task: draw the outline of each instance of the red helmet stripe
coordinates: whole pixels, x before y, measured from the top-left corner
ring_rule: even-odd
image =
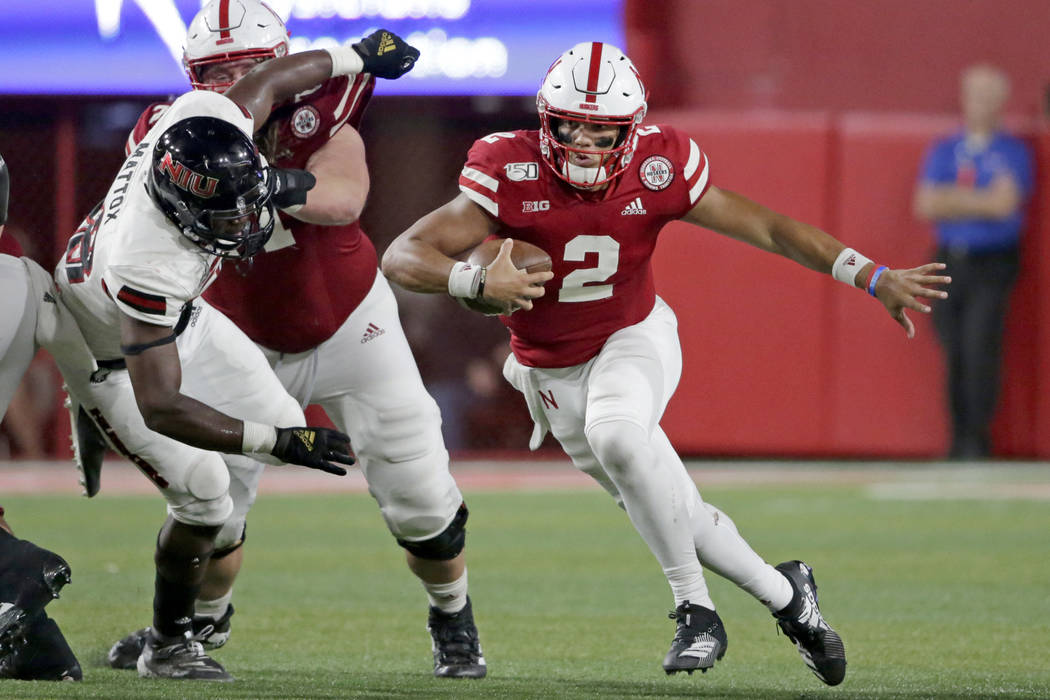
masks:
[[[586,102],[592,103],[596,102],[596,96],[595,92],[598,85],[598,78],[601,66],[601,58],[603,51],[603,44],[600,42],[593,42],[592,44],[587,86],[587,91]]]
[[[229,0],[220,0],[219,9],[219,16],[220,38],[215,44],[219,45],[232,42],[232,40],[229,29]]]

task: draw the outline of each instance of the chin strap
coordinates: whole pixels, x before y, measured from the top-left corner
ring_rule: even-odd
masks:
[[[565,160],[563,167],[563,174],[569,179],[572,184],[586,187],[602,181],[607,177],[606,171],[604,165],[588,168],[575,165]]]

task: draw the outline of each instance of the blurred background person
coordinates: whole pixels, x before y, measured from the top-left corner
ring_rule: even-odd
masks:
[[[1010,81],[1003,71],[986,63],[968,67],[961,73],[960,98],[964,123],[962,131],[936,141],[927,152],[913,200],[916,217],[934,223],[937,245],[936,259],[947,263],[954,285],[948,301],[935,307],[934,322],[946,356],[948,406],[951,420],[950,458],[966,460],[989,457],[992,450],[989,430],[998,397],[1006,305],[1019,270],[1019,245],[1025,222],[1025,205],[1033,185],[1032,153],[1026,144],[1001,128],[1001,116],[1010,91]]]

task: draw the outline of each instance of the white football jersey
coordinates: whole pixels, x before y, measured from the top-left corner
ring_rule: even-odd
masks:
[[[152,200],[146,189],[154,143],[175,122],[195,116],[206,116],[229,121],[251,137],[254,121],[244,109],[219,93],[195,90],[179,97],[127,158],[102,202],[75,231],[55,271],[56,284],[97,360],[120,359],[120,312],[150,324],[174,327],[184,306],[202,293],[217,275],[222,258],[206,252],[185,237]]]

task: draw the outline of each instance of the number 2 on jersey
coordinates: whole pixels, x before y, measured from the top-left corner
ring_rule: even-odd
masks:
[[[580,235],[572,239],[566,244],[563,259],[567,261],[579,262],[584,261],[589,253],[597,253],[597,266],[575,270],[564,276],[557,301],[570,303],[594,301],[613,296],[613,284],[599,284],[583,286],[587,283],[605,281],[617,271],[619,262],[620,244],[610,236]]]

